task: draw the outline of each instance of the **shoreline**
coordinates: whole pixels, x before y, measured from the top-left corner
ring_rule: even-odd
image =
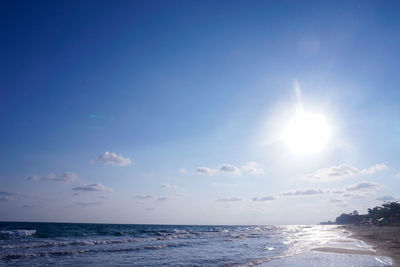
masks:
[[[348,225],[342,225],[343,228],[351,233],[350,237],[353,238],[358,239],[373,247],[376,251],[375,255],[390,257],[392,259],[394,267],[400,267],[400,226],[378,226],[368,225],[364,226]]]

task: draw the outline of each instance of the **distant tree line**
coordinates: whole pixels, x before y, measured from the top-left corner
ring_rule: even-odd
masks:
[[[361,215],[356,211],[347,214],[345,213],[341,214],[340,216],[336,218],[336,224],[368,224],[387,225],[391,225],[400,224],[400,203],[396,202],[386,202],[381,206],[377,206],[371,209],[368,209],[368,214]]]

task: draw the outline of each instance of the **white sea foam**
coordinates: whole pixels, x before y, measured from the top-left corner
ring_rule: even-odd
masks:
[[[162,249],[168,247],[175,247],[178,245],[172,244],[165,244],[163,245],[152,245],[133,247],[116,248],[94,249],[79,249],[71,250],[51,251],[31,253],[20,253],[6,254],[0,255],[0,259],[6,260],[15,259],[32,258],[39,257],[62,256],[74,255],[79,254],[93,252],[101,253],[120,252],[124,252],[144,250],[155,250]]]
[[[252,266],[261,264],[268,267],[285,266],[310,266],[305,263],[312,262],[313,266],[334,266],[326,264],[339,259],[343,255],[321,252],[311,250],[316,247],[338,247],[354,249],[371,249],[359,240],[350,239],[343,229],[332,226],[304,226],[299,225],[289,226],[212,226],[143,226],[117,226],[108,231],[108,224],[100,227],[98,225],[69,227],[73,231],[70,237],[64,231],[64,225],[51,225],[48,231],[56,230],[54,235],[49,235],[45,238],[40,235],[12,238],[2,236],[0,243],[0,265],[6,263],[17,264],[23,261],[33,266],[40,266],[54,264],[59,264],[65,261],[78,264],[80,260],[93,261],[93,266],[104,265],[126,265],[135,262],[138,266],[153,265],[224,266]],[[387,258],[362,255],[357,255],[353,257],[345,257],[344,264],[336,266],[385,266],[385,262],[389,262]],[[26,235],[26,231],[33,230],[2,230],[0,234],[5,235]],[[128,234],[116,237],[114,232],[123,232]],[[360,262],[370,265],[358,264]],[[14,229],[19,227],[8,227]],[[101,231],[101,235],[96,234]]]
[[[22,229],[18,229],[16,230],[4,230],[0,231],[0,235],[18,236],[27,236],[34,235],[36,232],[36,230],[28,230]]]

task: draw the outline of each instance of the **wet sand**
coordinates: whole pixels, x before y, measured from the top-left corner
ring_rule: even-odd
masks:
[[[327,252],[332,253],[347,254],[366,255],[377,255],[377,253],[372,251],[364,250],[349,249],[345,248],[326,247],[317,247],[319,248],[314,248],[310,250],[312,251]],[[383,254],[382,256],[384,256]]]
[[[372,246],[376,251],[373,255],[377,255],[386,256],[392,258],[393,262],[393,266],[400,267],[400,226],[361,226],[347,225],[343,228],[351,233],[351,237],[357,239],[361,240],[368,244]],[[346,253],[344,252],[337,252],[335,253]],[[333,250],[328,252],[334,252]]]

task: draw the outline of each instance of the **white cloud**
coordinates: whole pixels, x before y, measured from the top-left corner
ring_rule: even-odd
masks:
[[[384,163],[379,163],[381,164],[377,164],[368,168],[361,170],[362,175],[363,174],[366,174],[371,175],[379,171],[383,171],[388,169],[388,166]]]
[[[117,155],[117,154],[113,152],[106,151],[101,155],[100,155],[95,159],[90,162],[95,163],[103,163],[106,165],[121,166],[125,166],[131,164],[131,159],[120,154],[121,155]]]
[[[359,174],[360,171],[356,168],[352,166],[345,164],[341,164],[341,165],[320,169],[313,173],[306,175],[306,178],[312,180],[324,181],[331,180],[341,179],[347,177],[355,176],[355,175]]]
[[[258,163],[253,161],[249,161],[243,166],[242,167],[243,172],[250,174],[257,175],[265,174],[264,173],[264,169],[263,169],[261,164]]]
[[[109,192],[114,191],[110,188],[108,188],[103,185],[100,183],[96,183],[94,184],[84,185],[72,188],[73,190],[80,191],[87,191],[85,192],[98,191]]]
[[[318,170],[313,173],[306,175],[306,178],[311,180],[318,181],[329,181],[352,177],[359,175],[370,175],[375,173],[381,171],[388,169],[387,165],[383,163],[377,164],[368,168],[360,170],[353,166],[346,164],[341,164],[337,166],[333,166],[328,168],[323,168]]]
[[[163,196],[145,195],[139,195],[135,196],[136,199],[141,200],[148,200],[157,201],[161,202],[169,200],[176,198],[182,197],[184,195],[175,194],[177,195],[167,196]],[[140,203],[139,201],[138,203]]]
[[[196,170],[196,172],[200,174],[211,175],[216,172],[214,171],[216,170],[213,170],[207,167],[198,167]]]
[[[329,203],[340,203],[343,201],[340,199],[331,199],[330,198]]]
[[[215,200],[215,201],[220,202],[233,202],[242,201],[242,200],[241,198],[233,197],[231,198],[223,198]]]
[[[223,183],[217,182],[211,183],[212,186],[218,186],[230,188],[234,187],[238,187],[239,185],[239,184]]]
[[[76,180],[79,178],[77,174],[73,172],[65,172],[65,173],[59,176],[58,176],[55,174],[49,174],[46,176],[41,177],[37,175],[31,175],[27,177],[28,180],[33,181],[50,181],[64,183],[68,183]]]
[[[35,175],[31,175],[27,177],[28,180],[33,181],[38,181],[42,178],[39,176]]]
[[[229,164],[223,164],[219,169],[220,172],[223,173],[231,174],[236,175],[240,175],[241,173],[240,169],[233,165]]]
[[[150,199],[152,199],[155,198],[151,195],[139,195],[134,197],[137,199],[144,200]]]
[[[362,191],[360,192],[373,191],[377,190],[382,187],[380,186],[382,185],[375,183],[366,181],[362,181],[352,185],[350,185],[346,187],[346,191]]]
[[[177,185],[169,184],[163,184],[162,183],[161,188],[167,189],[176,190],[178,189],[178,186]]]
[[[219,169],[213,169],[206,167],[199,167],[196,169],[196,173],[208,175],[221,174],[228,174],[240,176],[243,173],[241,172],[254,175],[264,174],[264,171],[261,164],[258,163],[253,161],[250,161],[240,168],[232,164],[224,164],[219,167]]]
[[[253,196],[252,201],[258,202],[262,202],[267,201],[274,200],[276,199],[272,196],[266,196],[262,197],[254,197]]]
[[[281,194],[281,195],[286,196],[306,196],[319,194],[323,194],[324,192],[323,190],[319,189],[297,189],[299,190],[294,190],[282,193]]]
[[[52,181],[56,179],[57,177],[57,175],[53,173],[51,173],[46,176],[41,177],[41,180],[48,180]]]
[[[94,206],[101,205],[104,203],[100,202],[77,202],[74,204],[81,206]]]
[[[350,193],[346,193],[341,196],[344,198],[350,199],[348,198],[355,199],[361,199],[367,197],[367,195],[363,193],[354,193],[348,194]]]
[[[394,201],[397,199],[392,196],[388,195],[385,196],[384,196],[376,198],[376,200],[381,201]]]
[[[396,175],[396,177],[400,177],[400,173],[399,171]]]
[[[65,172],[64,174],[60,176],[53,179],[53,181],[56,181],[66,183],[71,182],[77,179],[78,179],[78,175],[76,173],[72,172]]]

